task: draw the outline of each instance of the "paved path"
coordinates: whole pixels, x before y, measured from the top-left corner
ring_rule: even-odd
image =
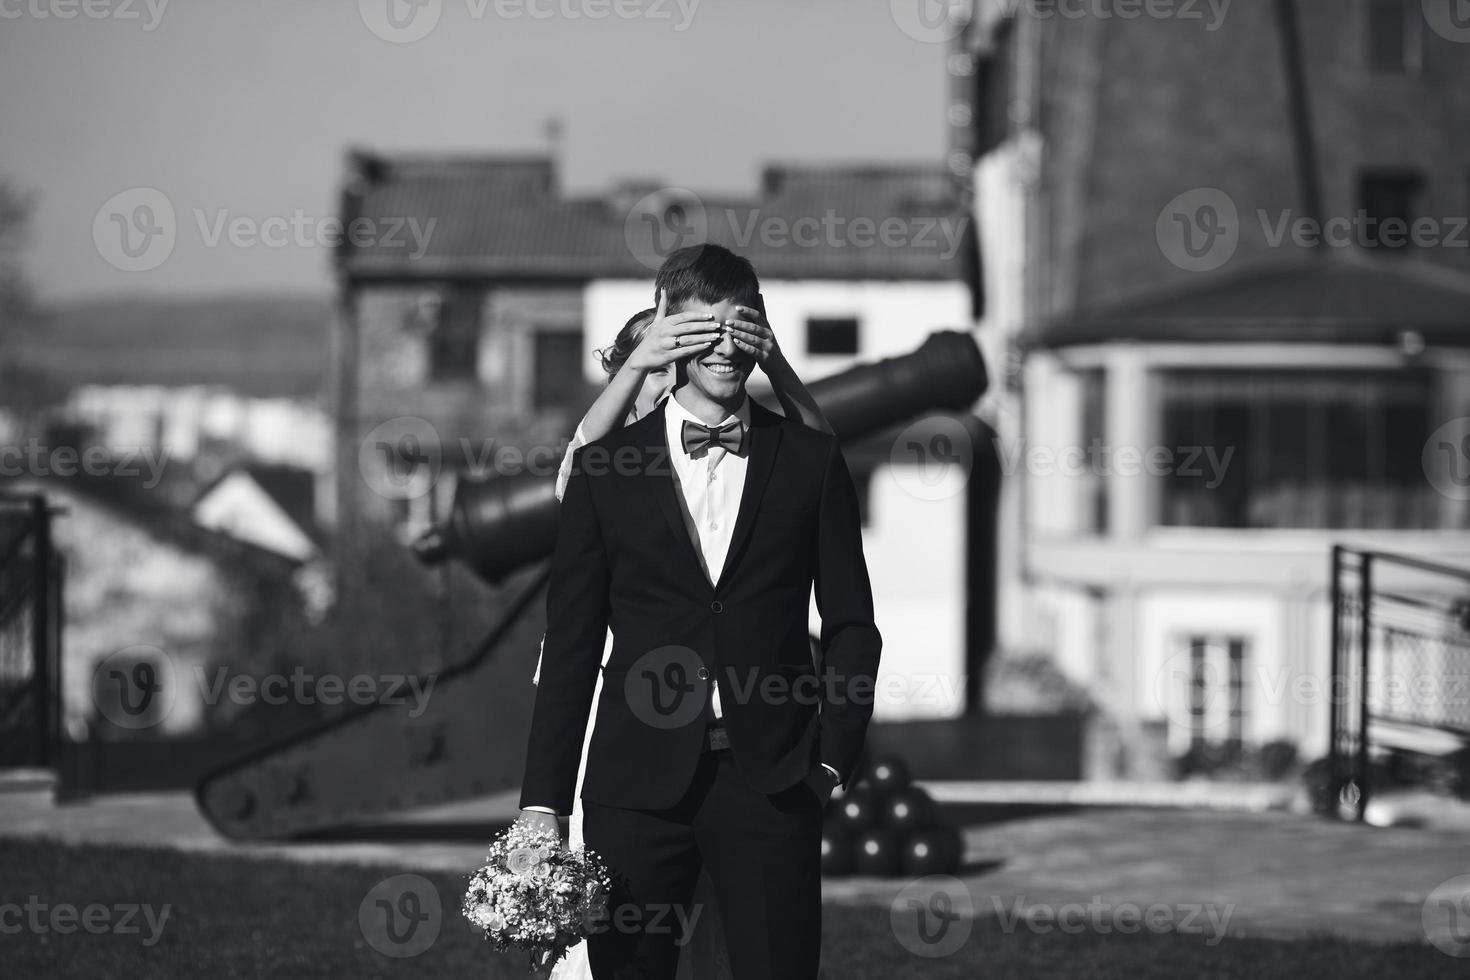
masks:
[[[1179,917],[1198,904],[1232,935],[1287,936],[1334,933],[1361,939],[1424,941],[1423,906],[1430,892],[1447,879],[1470,873],[1470,835],[1455,831],[1365,827],[1283,812],[1205,812],[1171,809],[1094,809],[968,828],[966,835],[968,870],[962,875],[980,914],[1039,916],[1068,904],[1166,906]],[[313,861],[341,861],[462,872],[475,865],[483,852],[482,842],[457,840],[320,841],[288,844],[241,844],[220,839],[199,815],[188,793],[107,796],[57,807],[46,789],[30,787],[0,793],[0,837],[53,839],[76,843],[174,847],[204,852]],[[509,820],[515,799],[502,795],[410,815],[398,823],[471,823]],[[829,901],[889,905],[906,882],[850,878],[827,880],[824,891]]]

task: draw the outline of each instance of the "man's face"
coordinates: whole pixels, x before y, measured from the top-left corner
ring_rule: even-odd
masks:
[[[686,362],[685,373],[689,384],[717,403],[727,403],[743,393],[747,380],[755,365],[754,358],[743,350],[726,334],[708,351],[692,357]],[[736,303],[728,300],[708,305],[696,299],[683,304],[680,311],[712,314],[717,325],[725,319],[746,319],[738,312]]]

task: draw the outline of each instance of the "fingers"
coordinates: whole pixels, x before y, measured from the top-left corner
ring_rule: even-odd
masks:
[[[770,330],[757,325],[736,321],[726,320],[725,325],[728,333],[737,344],[760,349],[764,355],[772,350],[775,344],[774,337]]]
[[[670,319],[665,329],[667,334],[671,336],[685,336],[696,332],[703,333],[707,332],[718,335],[720,327],[712,322],[714,317],[708,313],[698,315],[690,315],[685,319],[680,319],[678,315]]]
[[[665,322],[671,326],[697,322],[709,322],[715,319],[713,314],[702,312],[680,312],[666,318]]]
[[[732,333],[731,338],[737,347],[744,351],[758,361],[764,361],[769,353],[768,349],[754,344],[740,338]]]
[[[667,307],[667,294],[660,288],[656,288],[656,320],[661,320],[665,318]]]
[[[750,337],[768,339],[773,338],[773,333],[769,327],[761,323],[734,319],[721,320],[721,326],[750,335]]]
[[[718,342],[723,333],[716,331],[705,331],[698,332],[688,331],[670,335],[666,342],[668,347],[683,347]]]

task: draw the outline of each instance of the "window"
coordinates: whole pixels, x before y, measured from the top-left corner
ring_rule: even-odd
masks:
[[[567,407],[578,403],[584,392],[582,367],[583,349],[583,336],[581,330],[543,329],[533,333],[533,408]]]
[[[1160,432],[1174,462],[1162,480],[1159,520],[1165,526],[1253,528],[1411,529],[1437,527],[1441,519],[1435,493],[1425,477],[1421,456],[1431,432],[1432,376],[1416,371],[1175,370],[1162,374]]]
[[[854,318],[808,318],[807,323],[807,350],[809,354],[855,355],[859,352],[858,321]]]
[[[1080,372],[1081,397],[1080,401],[1082,415],[1079,428],[1082,436],[1081,448],[1089,459],[1094,447],[1107,445],[1106,390],[1106,372],[1100,368]],[[1086,479],[1085,499],[1083,517],[1084,525],[1095,533],[1106,534],[1109,526],[1108,482],[1105,475],[1089,467]]]
[[[1388,74],[1418,73],[1421,63],[1423,13],[1418,0],[1411,3],[1406,0],[1368,0],[1365,28],[1368,66],[1373,71]]]
[[[1412,243],[1412,224],[1422,215],[1421,204],[1424,181],[1422,175],[1415,171],[1383,171],[1362,174],[1359,184],[1359,207],[1367,220],[1363,238],[1367,247],[1392,251],[1406,250]]]
[[[444,295],[428,338],[429,350],[430,380],[438,382],[473,381],[478,377],[478,362],[482,297],[477,291],[454,290]]]
[[[1246,707],[1246,672],[1247,642],[1241,637],[1196,634],[1187,638],[1187,665],[1183,676],[1175,675],[1185,683],[1184,699],[1189,751],[1194,766],[1208,769],[1210,756],[1219,757],[1220,761],[1239,762],[1245,745]]]

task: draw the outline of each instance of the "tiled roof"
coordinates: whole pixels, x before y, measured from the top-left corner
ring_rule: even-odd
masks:
[[[767,169],[758,201],[734,201],[651,184],[628,184],[603,197],[571,198],[560,193],[552,160],[544,157],[438,158],[356,156],[349,166],[349,216],[370,218],[379,240],[339,252],[339,261],[352,279],[507,278],[578,280],[651,276],[662,254],[680,245],[713,240],[749,257],[763,278],[962,279],[969,260],[964,245],[970,221],[942,168],[911,166],[773,166]],[[411,222],[415,222],[425,246],[416,256]],[[662,223],[661,242],[653,237]]]
[[[1417,332],[1430,344],[1470,346],[1470,276],[1409,257],[1366,257],[1349,253],[1303,261],[1262,264],[1229,276],[1209,277],[1205,285],[1153,293],[1109,308],[1092,311],[1036,329],[1027,336],[1032,346],[1054,347],[1122,340],[1193,342],[1262,342],[1395,343],[1404,332]]]

